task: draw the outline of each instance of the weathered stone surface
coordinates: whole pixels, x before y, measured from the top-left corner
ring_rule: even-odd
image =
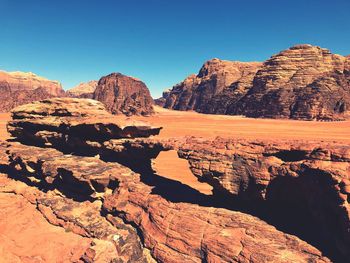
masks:
[[[346,257],[349,256],[350,238],[350,207],[349,203],[350,197],[349,191],[350,167],[350,146],[337,143],[274,141],[268,142],[264,141],[250,141],[218,138],[214,140],[209,140],[189,138],[185,144],[179,146],[179,156],[188,160],[192,171],[201,181],[205,181],[212,185],[217,193],[239,197],[243,200],[263,201],[293,206],[307,206],[307,210],[312,214],[314,220],[321,225],[324,235],[336,245],[338,252]]]
[[[22,182],[33,174],[24,168],[10,174],[15,180],[10,179],[4,174],[0,176],[0,195],[7,194],[12,194],[13,198],[19,198],[33,205],[35,216],[39,212],[43,218],[53,226],[57,226],[65,230],[57,231],[56,237],[59,241],[67,235],[72,236],[81,241],[76,243],[70,259],[70,254],[65,251],[57,251],[67,257],[63,261],[68,262],[112,262],[118,260],[121,262],[150,262],[144,254],[142,244],[134,228],[124,223],[121,219],[115,218],[113,226],[105,217],[101,215],[101,201],[75,201],[64,196],[65,191],[61,193],[61,187],[53,188],[45,188],[45,184],[41,184],[39,180],[31,186]],[[47,261],[56,261],[61,255],[52,253],[63,245],[54,243],[55,249],[45,252],[35,249],[26,255],[29,259],[35,253],[52,256]],[[54,237],[41,232],[34,235],[23,232],[24,238],[28,238],[33,245],[37,244],[32,236],[40,236],[42,239],[49,238],[41,241],[49,244],[55,241]],[[31,149],[33,153],[37,153],[35,147],[23,146],[21,158],[27,160],[31,157],[27,155]],[[9,247],[10,252],[17,254],[23,253],[16,249]],[[24,219],[29,216],[26,211],[22,209],[21,214]],[[67,244],[66,247],[72,246],[72,240],[66,240]],[[32,218],[34,224],[38,224],[38,218]],[[56,164],[57,169],[63,169],[63,167]],[[71,169],[74,174],[79,170]],[[10,161],[11,167],[16,162]],[[41,231],[49,231],[42,227]],[[29,245],[22,244],[23,248]],[[39,247],[45,248],[44,244]],[[38,189],[40,184],[41,191]],[[2,196],[1,200],[5,201]],[[18,226],[14,225],[14,229]]]
[[[216,71],[204,70],[214,62],[219,65],[225,65],[222,61],[216,60],[210,61],[205,64],[197,76],[191,76],[180,84],[173,87],[166,99],[165,107],[180,110],[194,110],[205,113],[240,115],[251,117],[284,118],[312,120],[342,120],[350,117],[349,109],[350,99],[350,68],[349,57],[332,54],[329,50],[315,46],[307,45],[296,45],[273,56],[262,64],[246,64],[247,66],[241,75],[236,76],[237,69],[234,67],[220,66],[225,74]],[[219,88],[207,88],[210,87],[221,87]]]
[[[7,112],[16,106],[32,102],[33,101],[40,100],[52,97],[57,97],[64,96],[65,93],[60,83],[56,81],[52,81],[38,76],[32,73],[16,72],[8,72],[0,71],[0,91],[1,95],[0,102],[0,112]]]
[[[100,262],[93,259],[98,256],[110,259],[121,259],[123,263],[128,260],[133,262],[146,261],[142,246],[135,231],[130,225],[126,225],[121,219],[137,228],[142,235],[143,245],[150,250],[153,257],[160,262],[199,262],[206,261],[235,262],[250,262],[254,259],[258,262],[268,261],[287,262],[291,260],[298,262],[312,261],[317,262],[329,262],[319,251],[296,237],[282,233],[259,219],[249,215],[222,209],[203,207],[187,203],[173,203],[156,194],[152,194],[152,188],[141,182],[139,175],[118,164],[105,163],[95,158],[84,157],[72,158],[52,149],[45,149],[13,143],[5,149],[9,157],[9,164],[16,172],[12,173],[18,181],[28,179],[32,184],[48,190],[44,192],[37,190],[28,192],[27,186],[18,188],[17,182],[5,183],[2,191],[19,193],[38,205],[39,210],[51,224],[60,226],[82,236],[92,238],[92,244],[83,257],[90,258],[90,262]],[[91,196],[86,192],[79,192],[87,186],[102,194],[89,201],[75,201],[76,197],[70,200],[72,188],[72,181],[68,180],[52,181],[46,179],[59,176],[63,178],[62,170],[69,171],[70,176],[75,178],[74,189],[78,191],[81,196]],[[112,195],[107,189],[95,188],[96,174],[103,181],[112,177],[117,181]],[[99,198],[103,203],[103,218],[99,212],[100,205]],[[107,224],[106,219],[112,224]],[[56,194],[60,192],[62,196]]]
[[[72,97],[81,98],[87,98],[92,99],[93,97],[94,92],[96,89],[98,82],[99,81],[94,80],[86,82],[82,83],[81,83],[78,85],[68,90],[67,89],[67,94]]]
[[[142,115],[146,116],[153,113],[153,100],[147,87],[143,82],[135,78],[123,75],[119,73],[112,73],[112,74],[102,77],[99,81],[93,96],[93,99],[100,101],[105,105],[107,110],[113,114],[138,115]]]
[[[172,203],[161,197],[152,193],[152,188],[141,183],[133,181],[128,183],[126,187],[118,188],[111,196],[105,197],[104,208],[111,213],[116,214],[139,228],[143,235],[145,246],[149,248],[153,256],[161,262],[255,262],[288,262],[292,260],[296,262],[314,261],[319,262],[327,262],[328,260],[320,255],[316,250],[305,243],[300,241],[294,237],[278,231],[273,227],[254,217],[243,213],[209,207],[204,207],[187,203]]]

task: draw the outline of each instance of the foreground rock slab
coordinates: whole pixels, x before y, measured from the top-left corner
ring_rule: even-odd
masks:
[[[77,159],[72,159],[71,163],[59,161],[66,156],[54,149],[43,149],[38,147],[22,145],[17,143],[10,143],[5,150],[9,156],[9,167],[16,179],[50,191],[44,193],[36,189],[36,194],[30,193],[28,198],[37,203],[39,209],[51,223],[61,226],[83,236],[111,242],[115,239],[123,237],[123,242],[117,245],[117,251],[130,251],[126,254],[116,253],[115,257],[134,258],[135,262],[137,258],[142,259],[146,253],[142,251],[142,246],[148,248],[155,259],[161,262],[200,262],[204,261],[237,262],[266,261],[289,262],[291,258],[296,262],[304,262],[310,260],[317,262],[329,262],[319,251],[296,237],[282,233],[258,218],[238,212],[201,206],[187,203],[173,203],[156,194],[152,194],[152,188],[142,182],[139,175],[120,165],[107,163],[97,160],[99,169],[106,171],[118,182],[114,184],[113,194],[108,190],[96,192],[92,199],[89,194],[79,191],[87,185],[94,185],[96,180],[95,173],[90,173],[86,163],[93,163],[91,157],[81,157]],[[75,178],[74,186],[79,196],[90,199],[93,203],[79,199],[76,195],[72,195],[73,189],[70,181],[64,180],[51,184],[48,175],[60,174],[60,171],[67,171],[71,178]],[[105,217],[114,227],[110,227],[98,212],[100,204],[98,200],[101,200],[103,206],[102,213]],[[134,229],[135,225],[138,232],[142,234],[142,244],[137,241],[139,237]],[[108,247],[100,245],[96,251],[108,249]],[[17,189],[12,191],[27,196],[24,192]],[[47,197],[56,192],[61,194],[55,196]],[[130,250],[122,248],[124,246],[130,247]],[[135,245],[139,252],[136,254]],[[6,183],[9,190],[10,184]]]
[[[111,139],[142,137],[146,137],[159,134],[161,127],[153,127],[143,122],[135,122],[127,119],[117,118],[107,112],[102,103],[88,99],[62,98],[56,98],[33,103],[18,107],[12,111],[13,121],[8,122],[8,130],[10,134],[25,143],[34,143],[44,145],[59,144],[70,140],[73,144],[76,141],[97,141],[102,142]]]

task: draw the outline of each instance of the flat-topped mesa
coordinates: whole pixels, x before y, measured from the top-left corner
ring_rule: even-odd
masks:
[[[126,76],[120,73],[113,73],[106,76],[102,77],[99,81],[92,98],[96,100],[100,101],[105,105],[107,110],[113,114],[123,114],[128,116],[133,115],[140,115],[147,116],[154,113],[153,106],[154,102],[146,85],[141,81],[133,77]]]
[[[36,75],[32,73],[18,72],[10,72],[0,71],[0,90],[1,94],[0,103],[0,112],[7,112],[16,106],[47,98],[56,97],[60,97],[66,95],[60,83],[56,81],[52,81]]]
[[[49,146],[76,152],[91,151],[103,147],[103,144],[108,142],[113,139],[131,139],[142,137],[144,138],[159,134],[161,127],[153,127],[146,123],[142,122],[136,122],[123,117],[114,116],[106,111],[102,103],[97,101],[88,99],[66,98],[56,98],[33,103],[15,108],[12,112],[13,120],[9,122],[7,126],[9,133],[19,141],[23,143],[41,146]]]

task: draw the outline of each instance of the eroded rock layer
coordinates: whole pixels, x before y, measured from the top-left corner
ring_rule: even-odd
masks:
[[[314,222],[320,225],[319,231],[324,234],[323,239],[330,240],[330,244],[335,244],[338,253],[348,257],[350,244],[350,146],[336,143],[285,141],[276,142],[235,140],[218,138],[214,140],[208,140],[189,138],[186,143],[180,146],[178,152],[180,157],[188,160],[192,171],[199,179],[212,185],[217,194],[222,194],[237,197],[241,200],[272,203],[282,206],[298,207],[310,212]]]
[[[129,169],[118,164],[107,163],[91,157],[72,157],[52,149],[46,149],[14,143],[10,143],[5,150],[9,157],[10,174],[15,178],[46,190],[45,194],[36,189],[37,194],[31,202],[37,202],[39,209],[52,224],[60,226],[86,237],[97,239],[84,255],[89,254],[91,260],[102,253],[107,258],[120,258],[134,262],[145,258],[146,252],[142,251],[143,246],[150,249],[153,257],[160,262],[193,262],[212,261],[231,262],[270,261],[287,262],[292,258],[296,263],[311,260],[318,262],[328,262],[327,258],[323,258],[318,250],[293,236],[282,233],[259,219],[249,215],[223,209],[209,208],[187,203],[173,203],[156,194],[152,194],[152,187],[140,182],[140,176]],[[142,243],[137,235],[131,226],[135,227],[142,235]],[[101,211],[99,199],[103,204],[102,217],[96,211]],[[7,184],[6,189],[11,188],[11,184]],[[51,192],[61,193],[57,196]],[[84,197],[91,201],[83,201]],[[10,190],[16,193],[20,190]]]
[[[192,75],[183,82],[173,87],[170,93],[166,93],[161,101],[165,100],[164,107],[179,110],[194,110],[205,113],[240,115],[251,117],[284,118],[312,120],[341,120],[349,118],[350,90],[350,63],[349,58],[334,54],[326,49],[310,45],[296,45],[273,56],[262,64],[256,63],[241,63],[222,61],[216,59],[209,61],[203,66],[198,75]]]
[[[0,112],[7,112],[16,106],[32,102],[33,101],[40,100],[53,97],[59,97],[64,95],[65,93],[60,83],[56,81],[52,81],[38,76],[32,73],[16,72],[8,72],[0,71],[0,91],[1,95],[0,102]]]

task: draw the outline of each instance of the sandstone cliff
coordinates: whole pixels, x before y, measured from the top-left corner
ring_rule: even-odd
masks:
[[[1,95],[0,102],[0,112],[6,112],[19,105],[25,104],[34,101],[52,97],[59,97],[64,95],[65,93],[60,83],[56,81],[52,81],[36,75],[32,73],[16,72],[8,72],[0,71],[0,91]]]
[[[105,105],[107,110],[113,114],[138,115],[148,115],[153,113],[153,106],[154,102],[146,85],[141,81],[135,78],[126,76],[119,73],[112,73],[112,74],[102,77],[99,81],[95,91],[93,95],[93,99],[100,101]]]
[[[341,120],[350,117],[349,109],[350,99],[350,65],[349,58],[334,54],[326,49],[310,45],[298,45],[273,56],[262,64],[254,63],[242,70],[238,63],[221,61],[215,59],[206,63],[197,75],[190,76],[183,82],[175,86],[166,97],[164,107],[179,110],[194,110],[205,113],[240,115],[251,117],[286,118],[312,120]],[[213,64],[216,65],[213,71],[207,69]],[[235,66],[228,67],[229,63],[234,63]],[[212,80],[212,84],[208,84],[208,79]]]

